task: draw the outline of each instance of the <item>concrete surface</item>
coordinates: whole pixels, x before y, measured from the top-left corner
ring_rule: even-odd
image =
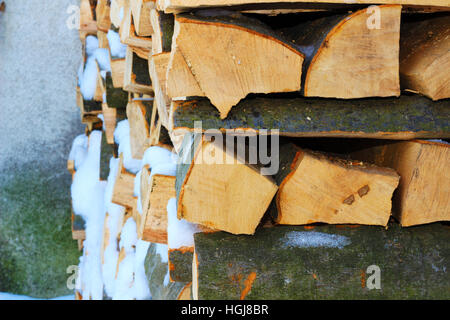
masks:
[[[51,297],[72,293],[66,289],[66,267],[72,264],[78,264],[79,253],[70,233],[70,188],[71,178],[66,169],[66,161],[73,138],[84,131],[76,104],[76,74],[81,58],[81,44],[78,37],[78,29],[70,30],[65,23],[69,17],[67,10],[70,5],[79,5],[79,0],[6,0],[6,11],[0,14],[0,290],[37,297]]]

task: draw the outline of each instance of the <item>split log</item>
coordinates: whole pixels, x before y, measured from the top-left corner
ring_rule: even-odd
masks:
[[[208,234],[202,233],[195,234],[195,252],[192,289],[194,299],[247,299],[251,300],[306,299],[449,299],[450,295],[448,288],[449,278],[446,269],[450,261],[449,243],[450,237],[448,226],[435,224],[414,228],[403,228],[394,224],[387,230],[381,227],[367,226],[319,226],[312,229],[308,227],[279,227],[259,229],[254,236],[235,236],[221,232]]]
[[[433,102],[426,98],[415,95],[396,98],[378,98],[350,100],[300,98],[272,98],[259,98],[245,99],[232,109],[226,120],[222,120],[216,109],[206,100],[196,100],[184,102],[172,102],[170,122],[171,120],[172,137],[181,135],[187,131],[193,131],[194,121],[201,119],[203,129],[240,129],[258,132],[263,129],[277,128],[282,136],[301,137],[351,137],[387,139],[442,138],[450,138],[450,112],[447,101]]]
[[[124,10],[124,15],[120,27],[119,33],[121,42],[130,46],[143,48],[151,51],[151,44],[152,42],[150,37],[141,37],[136,35],[135,28],[133,22],[131,8],[129,4],[125,3]]]
[[[166,73],[170,57],[170,53],[161,53],[156,55],[152,55],[149,59],[149,71],[153,89],[154,91],[154,99],[158,112],[159,117],[163,125],[168,129],[169,118],[170,100],[166,93]]]
[[[82,95],[79,87],[78,86],[76,90],[77,98],[77,104],[80,110],[81,119],[82,123],[90,123],[99,122],[102,120],[98,118],[99,113],[100,115],[102,110],[101,103],[102,105],[101,101],[91,100],[85,100]]]
[[[125,64],[125,68],[123,84],[123,89],[130,92],[137,93],[148,94],[153,95],[153,91],[150,78],[148,71],[148,61],[140,57],[134,52],[130,46],[128,46],[126,54]]]
[[[133,100],[128,103],[127,108],[127,116],[130,126],[130,146],[132,157],[136,159],[142,159],[145,151],[150,145],[150,128],[152,111],[153,105],[153,101]]]
[[[157,54],[165,52],[170,52],[171,50],[173,33],[174,29],[174,16],[170,14],[166,14],[162,12],[155,9],[152,9],[150,13],[150,19],[152,26],[153,30],[152,41],[152,54]]]
[[[153,300],[172,300],[177,299],[180,295],[187,283],[167,281],[168,277],[168,269],[167,256],[162,257],[161,255],[166,255],[167,246],[159,244],[152,243],[147,253],[145,261],[145,271],[151,294]]]
[[[369,147],[352,153],[352,157],[395,169],[401,176],[398,192],[394,195],[394,214],[402,226],[410,226],[438,221],[450,221],[450,174],[448,170],[450,163],[450,146],[445,143],[415,140],[406,142],[398,142]]]
[[[413,21],[402,25],[401,43],[400,52],[400,71],[401,83],[403,88],[412,90],[425,95],[435,100],[450,98],[450,75],[448,71],[450,68],[450,16],[427,19],[420,22]]]
[[[125,10],[125,0],[114,0],[116,1],[111,1],[110,10],[110,18],[112,25],[116,28],[120,28],[121,24],[121,23],[120,13],[123,7]]]
[[[97,23],[94,18],[94,12],[91,7],[90,1],[88,0],[81,0],[80,3],[80,28],[79,30],[80,38],[84,40],[87,35],[96,35],[97,31]]]
[[[447,0],[357,0],[353,1],[343,0],[187,0],[157,0],[157,8],[168,13],[176,13],[195,9],[209,7],[223,7],[253,4],[259,4],[263,5],[272,4],[299,3],[326,3],[341,4],[349,6],[356,3],[359,4],[397,4],[419,6],[426,6],[449,7],[449,4]]]
[[[110,15],[110,0],[97,0],[96,11],[97,29],[106,32],[110,29],[111,24]]]
[[[180,51],[175,48],[170,54],[169,62],[167,67],[166,82],[166,88],[168,97],[175,99],[179,97],[183,97],[187,95],[192,96],[205,96],[196,79],[190,69],[185,59]]]
[[[222,144],[208,141],[202,134],[186,134],[179,154],[183,162],[177,165],[176,183],[177,201],[177,214],[179,218],[214,229],[222,230],[236,234],[253,234],[263,215],[269,205],[277,190],[275,183],[266,176],[261,175],[258,169],[247,164],[243,159],[237,158],[233,151],[227,152]]]
[[[231,108],[250,93],[264,93],[298,91],[301,85],[301,68],[304,56],[292,43],[282,38],[268,27],[257,20],[246,17],[237,13],[224,13],[218,10],[217,12],[194,15],[181,14],[176,16],[175,21],[172,49],[173,54],[178,51],[183,55],[202,92],[210,99],[212,103],[220,112],[222,118],[226,117]],[[186,91],[180,96],[194,96],[193,92]],[[173,68],[169,67],[169,74]]]
[[[283,32],[287,37],[291,39],[306,56],[302,74],[302,91],[305,96],[314,97],[342,98],[346,99],[378,96],[383,97],[400,95],[399,70],[399,48],[401,5],[383,5],[361,10],[351,14],[339,14],[306,22]]]
[[[98,30],[97,33],[98,44],[99,48],[107,49],[109,52],[109,42],[107,37],[107,33],[109,29],[105,30],[107,31]]]
[[[153,32],[152,26],[150,22],[150,12],[155,6],[155,0],[131,0],[129,1],[132,13],[135,30],[138,36],[152,36]]]
[[[124,74],[125,73],[126,59],[124,58],[120,58],[111,56],[110,62],[111,68],[111,75],[113,83],[114,88],[123,88]]]
[[[118,170],[113,191],[111,202],[121,205],[129,209],[133,208],[134,201],[134,181],[135,175],[127,171],[123,166],[123,156],[121,153],[119,157],[120,158],[118,168]]]
[[[170,198],[175,197],[175,178],[176,177],[156,174],[151,177],[148,167],[142,170],[140,187],[141,189],[142,213],[139,225],[138,226],[138,237],[143,240],[155,243],[167,244],[167,204]]]
[[[295,225],[309,224],[318,222],[334,224],[358,224],[387,226],[391,213],[392,204],[391,200],[393,192],[397,188],[400,178],[393,169],[379,167],[358,161],[354,161],[343,159],[317,152],[301,149],[293,144],[288,144],[281,147],[279,154],[280,159],[279,170],[275,176],[279,189],[275,199],[276,207],[274,219],[278,224]]]

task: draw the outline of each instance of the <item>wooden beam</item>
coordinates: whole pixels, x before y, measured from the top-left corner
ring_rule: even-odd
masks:
[[[394,198],[394,214],[402,226],[410,226],[438,221],[450,221],[450,175],[448,169],[450,162],[450,145],[445,143],[416,140],[414,141],[398,142],[373,146],[352,153],[352,157],[395,169],[401,176],[399,188]]]
[[[391,213],[391,200],[393,192],[397,188],[400,178],[393,169],[379,167],[358,161],[348,160],[300,148],[293,144],[286,144],[281,147],[279,153],[280,160],[279,169],[275,177],[279,189],[275,201],[278,210],[272,210],[275,212],[274,219],[278,224],[299,225],[315,223],[380,225],[387,226]]]
[[[450,111],[446,100],[434,102],[424,97],[415,95],[396,98],[378,98],[351,100],[301,98],[259,98],[245,99],[232,109],[227,118],[222,120],[217,110],[206,100],[196,100],[181,102],[173,102],[171,108],[171,137],[183,135],[187,131],[194,131],[194,121],[202,120],[202,129],[218,129],[222,131],[229,129],[243,129],[243,131],[258,132],[263,129],[279,129],[280,135],[295,137],[353,137],[387,139],[442,138],[450,138]]]
[[[407,23],[403,23],[402,28],[400,64],[400,72],[402,87],[427,96],[434,100],[450,98],[450,75],[448,71],[450,68],[450,16],[443,16],[424,20],[419,22],[413,21]]]
[[[207,300],[231,300],[246,299],[250,300],[357,299],[450,299],[446,269],[450,258],[448,248],[450,233],[447,226],[436,224],[414,228],[403,228],[394,224],[387,230],[381,227],[369,226],[346,226],[288,227],[260,228],[253,237],[232,235],[222,232],[208,234],[202,233],[195,234],[195,253],[192,284],[194,299]]]
[[[234,155],[225,151],[222,145],[217,142],[211,142],[202,135],[187,134],[185,138],[179,154],[181,159],[185,159],[182,164],[177,165],[176,185],[178,218],[214,229],[222,230],[236,234],[253,234],[263,215],[277,191],[277,187],[272,180]]]
[[[237,14],[223,14],[219,12],[217,16],[180,14],[175,17],[175,23],[172,47],[172,52],[179,51],[184,57],[202,92],[210,99],[212,103],[220,112],[221,118],[225,118],[231,108],[250,93],[264,93],[298,91],[301,86],[301,67],[305,56],[291,43],[283,39],[269,28],[257,20]],[[192,92],[184,91],[180,96],[193,96]],[[169,69],[169,74],[173,69],[173,62]]]

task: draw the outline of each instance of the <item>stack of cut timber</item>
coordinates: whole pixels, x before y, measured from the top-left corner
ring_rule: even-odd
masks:
[[[449,279],[444,271],[449,260],[450,178],[445,168],[450,164],[450,73],[450,4],[444,0],[394,0],[326,1],[170,0],[96,1],[95,14],[85,9],[80,38],[87,44],[96,35],[99,46],[109,52],[109,70],[97,57],[92,100],[79,93],[81,109],[88,132],[102,128],[118,162],[111,202],[126,208],[118,233],[128,220],[135,222],[138,240],[151,243],[145,259],[145,274],[154,299],[381,299],[448,298]],[[177,158],[176,173],[168,169],[173,164],[162,155],[166,152]],[[120,138],[123,127],[119,120],[127,118],[127,145]],[[89,45],[85,45],[86,67],[92,60]],[[131,160],[141,160],[141,167],[131,170]],[[127,258],[126,250],[121,250],[118,265]],[[104,227],[105,240],[110,232]]]

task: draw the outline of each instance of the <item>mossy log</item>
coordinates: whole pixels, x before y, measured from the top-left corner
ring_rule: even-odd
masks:
[[[147,253],[145,261],[145,271],[151,294],[153,300],[176,300],[187,283],[169,281],[167,257],[161,257],[160,252],[156,247],[161,245],[152,243]]]
[[[169,264],[170,280],[176,282],[192,282],[192,263],[194,248],[192,247],[187,248],[187,247],[176,249],[169,249]]]
[[[425,95],[435,100],[450,98],[450,75],[448,71],[450,68],[450,15],[417,21],[412,21],[402,24],[402,31],[400,53],[400,71],[401,83],[403,88],[412,90]]]
[[[103,132],[102,135],[101,145],[100,160],[100,180],[105,181],[107,180],[109,173],[109,168],[110,158],[114,156],[113,152],[113,148],[112,145],[108,144],[107,137],[105,132]]]
[[[166,52],[166,53],[171,51],[173,33],[174,31],[174,16],[171,14],[166,14],[163,12],[153,9],[150,14],[150,18],[151,22],[154,32],[152,36],[152,54],[157,54],[161,53]]]
[[[169,0],[171,1],[163,0],[157,0],[157,7],[167,13],[175,13],[189,11],[195,9],[211,7],[218,7],[241,6],[251,4],[257,4],[264,8],[264,6],[272,5],[272,7],[292,3],[301,4],[299,3],[320,4],[326,3],[337,4],[341,4],[346,6],[350,6],[353,4],[397,4],[419,6],[429,6],[448,7],[449,5],[448,0],[357,0],[353,1],[343,0]]]
[[[397,171],[401,176],[399,187],[393,198],[394,214],[402,226],[410,226],[440,221],[450,221],[450,173],[448,169],[450,165],[450,145],[443,142],[416,140],[412,141],[397,142],[366,147],[350,154],[353,158],[374,163],[381,166],[391,167]]]
[[[412,228],[402,228],[398,225],[391,225],[388,230],[381,227],[367,226],[339,226],[291,227],[283,226],[259,229],[254,236],[235,236],[222,232],[206,234],[202,233],[195,234],[195,251],[193,277],[193,299],[315,299],[450,299],[450,276],[447,270],[450,260],[450,234],[448,226],[434,224]]]
[[[115,87],[113,83],[113,79],[112,75],[109,71],[106,75],[105,79],[106,91],[106,100],[108,104],[108,107],[112,108],[121,109],[125,109],[127,105],[128,101],[128,93],[125,91],[120,87]]]
[[[299,91],[301,84],[301,69],[304,57],[302,53],[292,44],[258,20],[246,17],[240,14],[221,10],[213,10],[194,14],[180,14],[175,17],[175,22],[172,49],[172,55],[179,51],[184,57],[201,90],[204,94],[220,112],[222,118],[226,117],[230,109],[250,93],[266,93]],[[186,91],[177,96],[192,96],[194,93]],[[168,74],[173,69],[169,67]]]
[[[450,113],[449,102],[445,100],[434,102],[424,97],[415,95],[396,98],[372,98],[352,100],[301,98],[249,98],[242,101],[232,109],[226,119],[221,119],[218,111],[206,100],[195,100],[183,102],[173,102],[171,108],[172,135],[177,135],[178,130],[183,136],[187,130],[193,131],[194,121],[202,121],[202,129],[218,129],[223,131],[227,129],[239,129],[259,131],[263,129],[279,129],[280,136],[303,137],[350,137],[388,139],[439,138],[450,138]]]
[[[333,155],[300,148],[290,143],[281,146],[279,153],[279,170],[274,177],[279,187],[277,194],[274,200],[278,210],[272,210],[277,214],[273,217],[278,224],[295,225],[309,224],[318,222],[334,224],[342,224],[387,225],[391,214],[393,192],[397,188],[400,177],[393,169],[381,167],[359,161],[354,161]]]

